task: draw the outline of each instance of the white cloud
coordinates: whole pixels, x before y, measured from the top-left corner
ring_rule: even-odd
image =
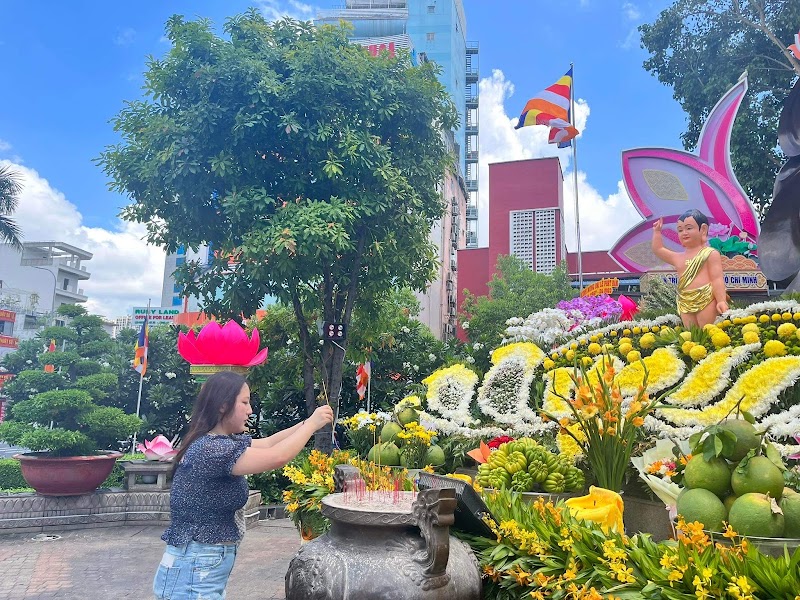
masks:
[[[630,29],[625,39],[620,43],[620,47],[624,50],[630,50],[639,47],[640,37],[639,29],[635,27]]]
[[[20,174],[24,186],[14,218],[23,231],[23,241],[63,241],[93,253],[93,258],[85,264],[91,276],[89,280],[80,283],[89,299],[85,306],[91,313],[103,315],[111,318],[129,313],[132,306],[144,306],[151,297],[154,305],[160,305],[164,263],[164,251],[145,242],[145,229],[143,225],[119,221],[115,231],[82,225],[83,217],[76,207],[34,169],[0,160],[0,164],[8,164]]]
[[[2,139],[0,139],[0,152],[5,152],[11,149],[12,145],[8,142]]]
[[[268,21],[274,21],[285,17],[289,17],[298,20],[313,20],[319,8],[313,5],[306,4],[297,0],[258,0],[256,4],[261,12]]]
[[[480,124],[479,219],[479,247],[488,245],[489,181],[488,172],[490,163],[557,156],[565,172],[564,189],[565,219],[568,247],[575,249],[574,184],[570,173],[572,153],[571,148],[559,149],[556,145],[547,143],[548,128],[543,126],[526,127],[514,131],[518,116],[507,116],[504,107],[504,100],[514,95],[514,85],[506,79],[502,71],[494,70],[491,77],[480,80]],[[585,172],[578,171],[578,182],[580,205],[582,250],[609,249],[616,239],[641,219],[630,201],[621,180],[618,185],[618,191],[605,199],[587,182]],[[583,99],[577,99],[575,109],[576,126],[582,133],[586,130],[590,107]],[[519,98],[515,103],[521,110],[528,98],[518,94]],[[540,90],[526,90],[531,96]]]
[[[637,21],[641,16],[641,12],[638,7],[634,4],[630,2],[624,2],[622,6],[623,17],[629,21]]]

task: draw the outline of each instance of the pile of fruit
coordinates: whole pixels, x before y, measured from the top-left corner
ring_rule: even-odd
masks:
[[[800,493],[785,486],[783,473],[786,469],[778,453],[765,443],[752,424],[743,419],[730,419],[708,429],[695,442],[691,458],[686,465],[683,476],[684,489],[677,497],[677,512],[688,522],[698,521],[709,531],[723,531],[725,521],[738,535],[772,538],[800,538]]]
[[[399,404],[393,415],[393,420],[386,422],[382,427],[380,433],[380,441],[373,445],[366,456],[368,460],[381,465],[420,468],[427,466],[439,467],[443,465],[446,459],[444,450],[433,442],[435,438],[432,431],[425,430],[419,423],[420,415],[416,407]],[[427,445],[420,465],[408,464],[407,455],[407,447],[398,436],[401,432],[410,430],[426,440],[431,440],[431,443],[421,442]]]
[[[573,464],[571,460],[563,455],[556,455],[531,438],[521,438],[502,444],[488,456],[487,462],[479,465],[475,482],[482,487],[498,489],[510,489],[517,492],[543,492],[550,493],[581,492],[585,486],[585,480],[583,472]]]

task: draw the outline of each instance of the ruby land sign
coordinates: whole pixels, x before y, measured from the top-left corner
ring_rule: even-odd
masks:
[[[167,325],[171,324],[176,316],[180,314],[181,309],[174,307],[150,307],[149,312],[147,307],[134,307],[132,314],[132,323],[134,328],[138,328],[144,323],[145,315],[148,315],[148,324],[150,327],[160,325]]]

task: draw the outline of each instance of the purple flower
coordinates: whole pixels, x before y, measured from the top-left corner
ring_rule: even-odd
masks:
[[[708,230],[708,238],[717,237],[723,241],[729,237],[730,237],[730,226],[726,226],[720,223],[710,223]]]

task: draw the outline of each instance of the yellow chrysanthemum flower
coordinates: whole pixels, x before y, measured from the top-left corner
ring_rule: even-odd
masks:
[[[757,333],[760,331],[758,325],[754,323],[747,323],[749,324],[745,324],[742,328],[742,333],[747,333],[745,332],[752,331]]]
[[[787,353],[785,345],[781,342],[777,340],[770,340],[765,343],[763,349],[766,356],[770,358],[777,356],[783,356]]]
[[[689,355],[691,351],[696,345],[696,343],[690,340],[686,340],[681,346],[681,349],[684,354]]]
[[[769,323],[770,321],[770,316],[765,314],[758,316],[758,321],[763,324]]]
[[[633,346],[629,343],[619,344],[619,351],[620,355],[625,356],[633,350]]]
[[[598,343],[594,342],[588,345],[588,352],[593,355],[597,355],[598,354],[602,351],[602,347]]]
[[[575,357],[575,353],[573,349],[571,349],[566,352],[566,356],[567,360],[572,361],[573,361]]]
[[[631,338],[627,337],[623,337],[621,338],[620,338],[618,343],[621,345],[624,344],[631,344],[633,343]]]
[[[549,358],[543,362],[543,367],[545,371],[547,371],[552,370],[555,366],[555,362]]]
[[[690,349],[689,356],[695,361],[699,361],[706,357],[707,353],[707,349],[701,345],[697,345]]]
[[[648,332],[643,335],[640,339],[640,346],[645,349],[648,349],[654,346],[656,342],[656,338],[654,334]]]
[[[637,326],[632,329],[633,334],[638,335],[641,333],[641,327]]]
[[[626,355],[626,359],[629,363],[633,363],[640,360],[641,356],[640,352],[635,350],[630,350]]]
[[[752,331],[748,331],[743,333],[743,341],[747,344],[756,343],[760,341],[760,337],[759,337],[758,333]]]
[[[711,340],[716,348],[723,348],[729,346],[731,343],[731,339],[724,331],[720,331],[711,336]]]
[[[775,313],[771,315],[771,320],[774,322],[778,322],[782,321],[782,315],[779,313]]]
[[[797,327],[792,323],[783,323],[778,327],[777,332],[780,337],[787,338],[792,337],[797,332]]]

